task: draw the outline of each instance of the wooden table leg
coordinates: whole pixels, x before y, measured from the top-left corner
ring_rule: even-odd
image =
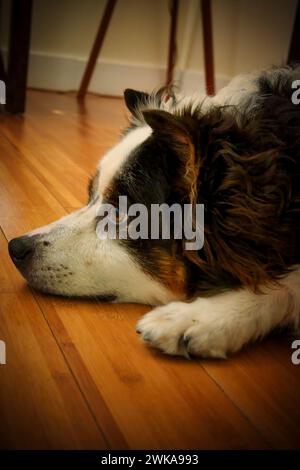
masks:
[[[172,0],[171,7],[171,22],[170,33],[169,44],[168,63],[166,83],[166,87],[172,85],[173,79],[173,75],[176,57],[176,40],[177,22],[178,16],[179,0]]]
[[[6,92],[6,110],[12,113],[23,113],[25,110],[27,75],[29,54],[32,4],[32,0],[13,0],[11,8],[10,29],[7,75]]]
[[[294,62],[300,61],[300,1],[298,0],[298,3],[295,18],[292,36],[290,46],[288,57],[288,64],[290,64]]]
[[[95,65],[103,44],[105,38],[106,32],[108,28],[117,0],[108,0],[105,9],[92,49],[89,58],[82,80],[80,86],[77,96],[78,99],[82,99],[85,97]]]
[[[0,80],[2,80],[6,82],[6,73],[4,65],[3,58],[1,52],[0,53]]]
[[[214,63],[213,52],[213,46],[212,25],[211,2],[210,0],[201,0],[202,21],[203,37],[204,57],[205,67],[205,71],[206,91],[207,95],[214,95],[215,93]]]
[[[0,50],[0,80],[4,81],[6,84],[6,73],[5,69],[4,64],[2,53]],[[3,13],[2,10],[2,0],[0,0],[0,18]]]

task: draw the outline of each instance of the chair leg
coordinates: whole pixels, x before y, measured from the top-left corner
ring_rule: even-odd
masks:
[[[103,44],[108,27],[110,23],[111,19],[117,0],[108,0],[105,9],[103,16],[101,20],[97,34],[92,48],[86,68],[83,76],[77,96],[78,99],[84,99],[90,82],[91,77],[93,73],[95,65]]]
[[[10,33],[8,59],[6,91],[6,111],[13,113],[23,113],[25,109],[26,90],[30,40],[31,19],[32,5],[32,0],[13,0],[11,8]]]
[[[293,31],[289,50],[288,59],[288,64],[290,64],[297,61],[300,61],[300,1],[298,0],[297,8],[294,23]]]
[[[7,82],[6,81],[6,73],[3,60],[2,54],[0,51],[0,80]]]
[[[171,7],[171,22],[169,42],[168,63],[166,82],[166,86],[170,86],[173,81],[173,75],[175,63],[176,55],[176,40],[177,22],[178,16],[179,0],[172,0]]]
[[[211,2],[210,0],[201,0],[202,21],[204,54],[205,69],[205,73],[206,91],[207,95],[214,95],[215,93],[214,63],[213,52],[213,46],[212,25]]]

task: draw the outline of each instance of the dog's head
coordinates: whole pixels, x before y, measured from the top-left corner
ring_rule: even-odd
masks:
[[[196,171],[193,146],[184,122],[167,111],[173,106],[173,99],[162,92],[151,95],[130,90],[125,91],[125,101],[131,113],[130,124],[119,143],[102,158],[96,172],[89,185],[89,200],[85,207],[53,223],[10,241],[9,252],[13,261],[30,285],[41,291],[69,296],[96,296],[114,298],[119,301],[132,301],[155,304],[186,296],[186,268],[181,239],[155,239],[123,239],[99,236],[98,226],[103,217],[102,208],[108,205],[118,208],[120,196],[126,196],[129,205],[142,204],[150,211],[151,204],[189,203],[195,196]],[[117,211],[117,226],[123,218],[123,214]]]

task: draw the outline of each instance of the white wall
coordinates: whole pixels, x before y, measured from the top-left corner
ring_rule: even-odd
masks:
[[[91,85],[91,90],[96,92],[119,95],[126,86],[150,89],[164,82],[167,55],[169,26],[168,0],[118,0],[112,20]],[[233,75],[278,63],[284,63],[287,55],[297,0],[213,0],[213,26],[216,76],[218,87],[222,86]],[[102,0],[35,0],[34,4],[29,79],[29,86],[62,90],[77,89],[106,1]],[[189,92],[203,88],[203,51],[200,6],[200,0],[180,0],[180,9],[178,31],[177,79],[181,81],[183,88]],[[1,30],[1,47],[6,47],[7,28],[4,23],[8,16],[8,0],[4,0]]]
[[[248,0],[240,0],[239,19],[237,26],[237,46],[235,58],[234,72],[245,72],[268,65],[273,64],[285,63],[287,57],[297,3],[297,1],[291,0],[253,0],[252,2]]]

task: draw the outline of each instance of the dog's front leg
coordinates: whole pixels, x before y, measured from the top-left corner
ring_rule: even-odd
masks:
[[[217,357],[224,358],[229,353],[237,351],[249,342],[264,336],[277,326],[292,324],[296,326],[299,321],[299,299],[286,284],[279,288],[269,289],[265,294],[257,294],[245,289],[227,292],[208,298],[198,298],[191,303],[179,302],[173,302],[164,306],[156,308],[146,315],[138,322],[137,330],[146,342],[168,354],[188,356],[190,354],[205,357]]]

